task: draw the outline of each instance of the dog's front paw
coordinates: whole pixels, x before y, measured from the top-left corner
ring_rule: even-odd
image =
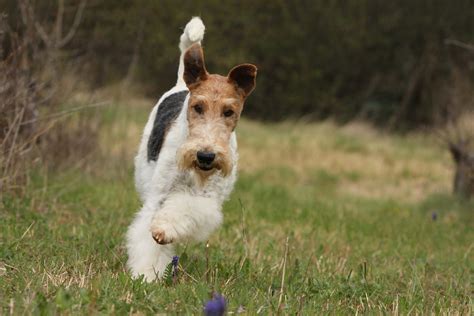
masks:
[[[167,225],[158,221],[153,221],[150,230],[153,238],[158,244],[163,245],[169,244],[173,242],[175,238],[174,237],[174,232],[175,230],[169,225]]]
[[[161,230],[154,230],[156,231],[152,231],[152,236],[153,238],[158,244],[163,245],[169,244],[173,242],[174,241],[170,238],[168,238],[165,232]]]

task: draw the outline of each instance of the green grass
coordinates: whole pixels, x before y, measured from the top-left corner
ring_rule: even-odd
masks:
[[[244,121],[239,128],[241,148],[240,176],[232,197],[224,206],[225,224],[206,244],[179,245],[180,269],[178,278],[149,284],[131,279],[125,267],[124,233],[139,205],[133,184],[132,157],[147,110],[120,108],[116,113],[108,111],[103,130],[101,150],[88,172],[66,170],[34,175],[25,198],[3,197],[0,212],[0,313],[78,314],[141,313],[201,314],[203,304],[215,292],[222,293],[228,300],[228,312],[243,310],[249,314],[310,314],[377,312],[400,314],[417,313],[472,313],[474,245],[474,204],[451,197],[449,193],[450,179],[449,157],[431,141],[419,135],[399,136],[380,136],[366,127],[337,128],[329,123],[309,125],[287,123],[267,125]],[[125,118],[133,112],[132,123]]]

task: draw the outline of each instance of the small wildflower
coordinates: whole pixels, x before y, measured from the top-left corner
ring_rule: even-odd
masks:
[[[221,294],[213,293],[213,298],[206,303],[204,307],[204,314],[207,316],[221,316],[225,314],[227,304],[225,299],[224,296],[220,295]]]
[[[172,266],[176,268],[178,266],[179,260],[179,256],[174,256],[172,259]]]
[[[438,217],[436,212],[434,210],[431,215],[432,220],[435,221],[437,220],[437,216]]]
[[[172,263],[172,269],[173,277],[176,277],[178,272],[178,266],[179,260],[179,256],[174,256],[172,259],[171,265]]]

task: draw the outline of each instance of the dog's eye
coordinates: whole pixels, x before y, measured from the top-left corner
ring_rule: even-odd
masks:
[[[203,113],[203,106],[200,104],[196,104],[198,105],[194,105],[193,107],[196,113],[201,114]]]
[[[227,110],[223,112],[225,113],[223,113],[225,117],[229,117],[233,115],[234,113],[234,111],[230,109]]]

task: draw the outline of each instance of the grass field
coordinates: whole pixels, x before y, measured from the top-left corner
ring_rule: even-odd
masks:
[[[0,314],[99,314],[157,314],[200,314],[204,303],[215,292],[222,293],[228,301],[228,313],[267,314],[353,314],[369,312],[395,314],[445,313],[470,315],[473,309],[474,241],[474,204],[451,198],[451,162],[447,152],[432,138],[419,134],[400,136],[384,135],[360,123],[338,128],[332,123],[311,124],[292,122],[269,125],[242,120],[238,129],[240,149],[240,176],[232,197],[224,206],[225,220],[223,227],[205,244],[179,246],[180,265],[178,278],[150,284],[131,279],[125,268],[124,233],[139,205],[132,178],[132,160],[151,102],[138,102],[135,106],[117,104],[99,112],[103,117],[99,151],[79,167],[64,167],[54,172],[33,174],[26,197],[21,199],[4,196],[0,212]]]

